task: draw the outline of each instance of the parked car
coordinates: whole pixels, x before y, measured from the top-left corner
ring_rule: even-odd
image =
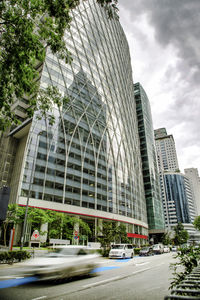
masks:
[[[164,246],[161,244],[157,244],[153,245],[153,250],[154,254],[162,254],[164,251]]]
[[[147,256],[154,255],[152,247],[146,247],[142,248],[139,252],[139,256]]]
[[[177,250],[177,246],[172,246],[171,250],[172,252],[176,252]]]
[[[109,252],[109,258],[133,258],[134,254],[134,250],[132,245],[130,244],[114,244],[111,246],[111,250]]]
[[[170,250],[169,246],[164,246],[163,249],[164,254],[165,253],[169,253],[170,251]]]
[[[91,249],[87,249],[87,247],[79,246],[62,246],[54,251],[43,256],[37,257],[29,260],[21,265],[20,270],[20,274],[23,274],[23,276],[38,276],[39,280],[54,280],[70,278],[75,276],[92,274],[93,270],[98,267],[97,259],[99,256],[99,254],[93,253],[92,254]]]

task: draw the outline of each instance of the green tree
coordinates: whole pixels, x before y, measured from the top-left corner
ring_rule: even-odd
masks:
[[[197,216],[194,221],[193,223],[194,227],[198,230],[200,230],[200,216]]]
[[[175,236],[174,235],[173,241],[175,245],[179,245],[183,244],[187,242],[189,238],[189,234],[188,234],[187,230],[184,230],[184,227],[182,223],[178,223],[178,225],[174,228]]]
[[[63,239],[68,239],[72,241],[73,240],[74,230],[74,225],[78,223],[79,229],[79,236],[87,235],[88,237],[91,233],[91,231],[89,225],[82,220],[78,218],[74,217],[72,217],[64,213],[57,212],[53,211],[48,211],[49,220],[48,225],[48,239],[52,238]]]
[[[162,241],[163,245],[167,245],[171,244],[172,239],[171,238],[169,233],[167,232],[165,233],[164,233],[162,237]]]
[[[79,5],[80,0],[3,0],[0,3],[0,70],[0,129],[4,130],[12,124],[18,122],[14,114],[11,109],[14,100],[19,99],[25,95],[29,98],[30,103],[33,107],[29,112],[31,116],[35,108],[33,104],[37,102],[38,89],[39,85],[38,81],[39,75],[36,68],[44,62],[47,48],[49,48],[53,54],[57,54],[58,58],[63,59],[67,63],[71,63],[71,56],[69,51],[66,46],[64,39],[64,32],[70,28],[70,24],[72,19],[70,13],[74,9]],[[117,9],[117,0],[95,0],[108,11],[108,17],[113,17],[114,13]]]
[[[28,223],[31,229],[31,234],[34,230],[38,230],[40,232],[40,236],[41,235],[45,234],[45,232],[41,232],[40,227],[41,229],[41,225],[49,222],[49,216],[47,211],[42,209],[37,208],[29,207],[27,211],[26,226],[27,229],[27,225]],[[26,211],[26,207],[22,207],[18,206],[16,213],[16,216],[18,220],[18,224],[19,223],[23,224]],[[25,231],[24,234],[25,236]]]
[[[118,225],[117,222],[114,222],[110,221],[108,222],[103,222],[103,224],[102,228],[98,228],[99,233],[98,240],[101,244],[101,246],[103,249],[103,255],[105,255],[105,257],[110,249],[110,246],[112,242],[117,243],[128,243],[129,241],[127,237],[126,228],[127,227],[123,224]]]
[[[116,226],[115,237],[115,242],[124,243],[129,243],[129,240],[127,236],[126,227],[124,224],[119,224],[121,225]]]

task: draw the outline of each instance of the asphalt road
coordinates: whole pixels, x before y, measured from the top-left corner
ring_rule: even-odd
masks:
[[[131,299],[138,300],[163,300],[165,295],[169,294],[168,290],[172,276],[169,267],[170,263],[175,262],[174,255],[173,253],[168,253],[149,257],[135,257],[131,260],[112,260],[100,258],[100,262],[99,275],[91,278],[85,277],[81,278],[77,278],[73,280],[59,284],[55,284],[51,282],[34,282],[7,288],[3,282],[12,283],[17,280],[24,280],[15,277],[15,268],[11,267],[0,268],[0,300],[38,300],[42,299],[69,300],[98,300],[102,299],[107,300],[117,299],[122,300],[127,300]]]

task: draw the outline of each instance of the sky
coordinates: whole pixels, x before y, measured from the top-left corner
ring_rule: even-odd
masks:
[[[146,92],[150,102],[154,129],[165,127],[168,134],[172,134],[175,141],[179,165],[181,172],[186,168],[198,168],[200,176],[200,0],[118,0],[120,22],[124,30],[129,44],[131,57],[134,83],[140,82]]]

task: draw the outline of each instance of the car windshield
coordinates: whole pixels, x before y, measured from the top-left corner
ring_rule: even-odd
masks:
[[[147,251],[150,249],[147,247],[145,247],[143,248],[142,249],[143,252],[144,250]]]
[[[112,245],[112,249],[123,249],[124,247],[124,245]]]
[[[155,245],[154,244],[153,249],[159,249],[159,245]]]

